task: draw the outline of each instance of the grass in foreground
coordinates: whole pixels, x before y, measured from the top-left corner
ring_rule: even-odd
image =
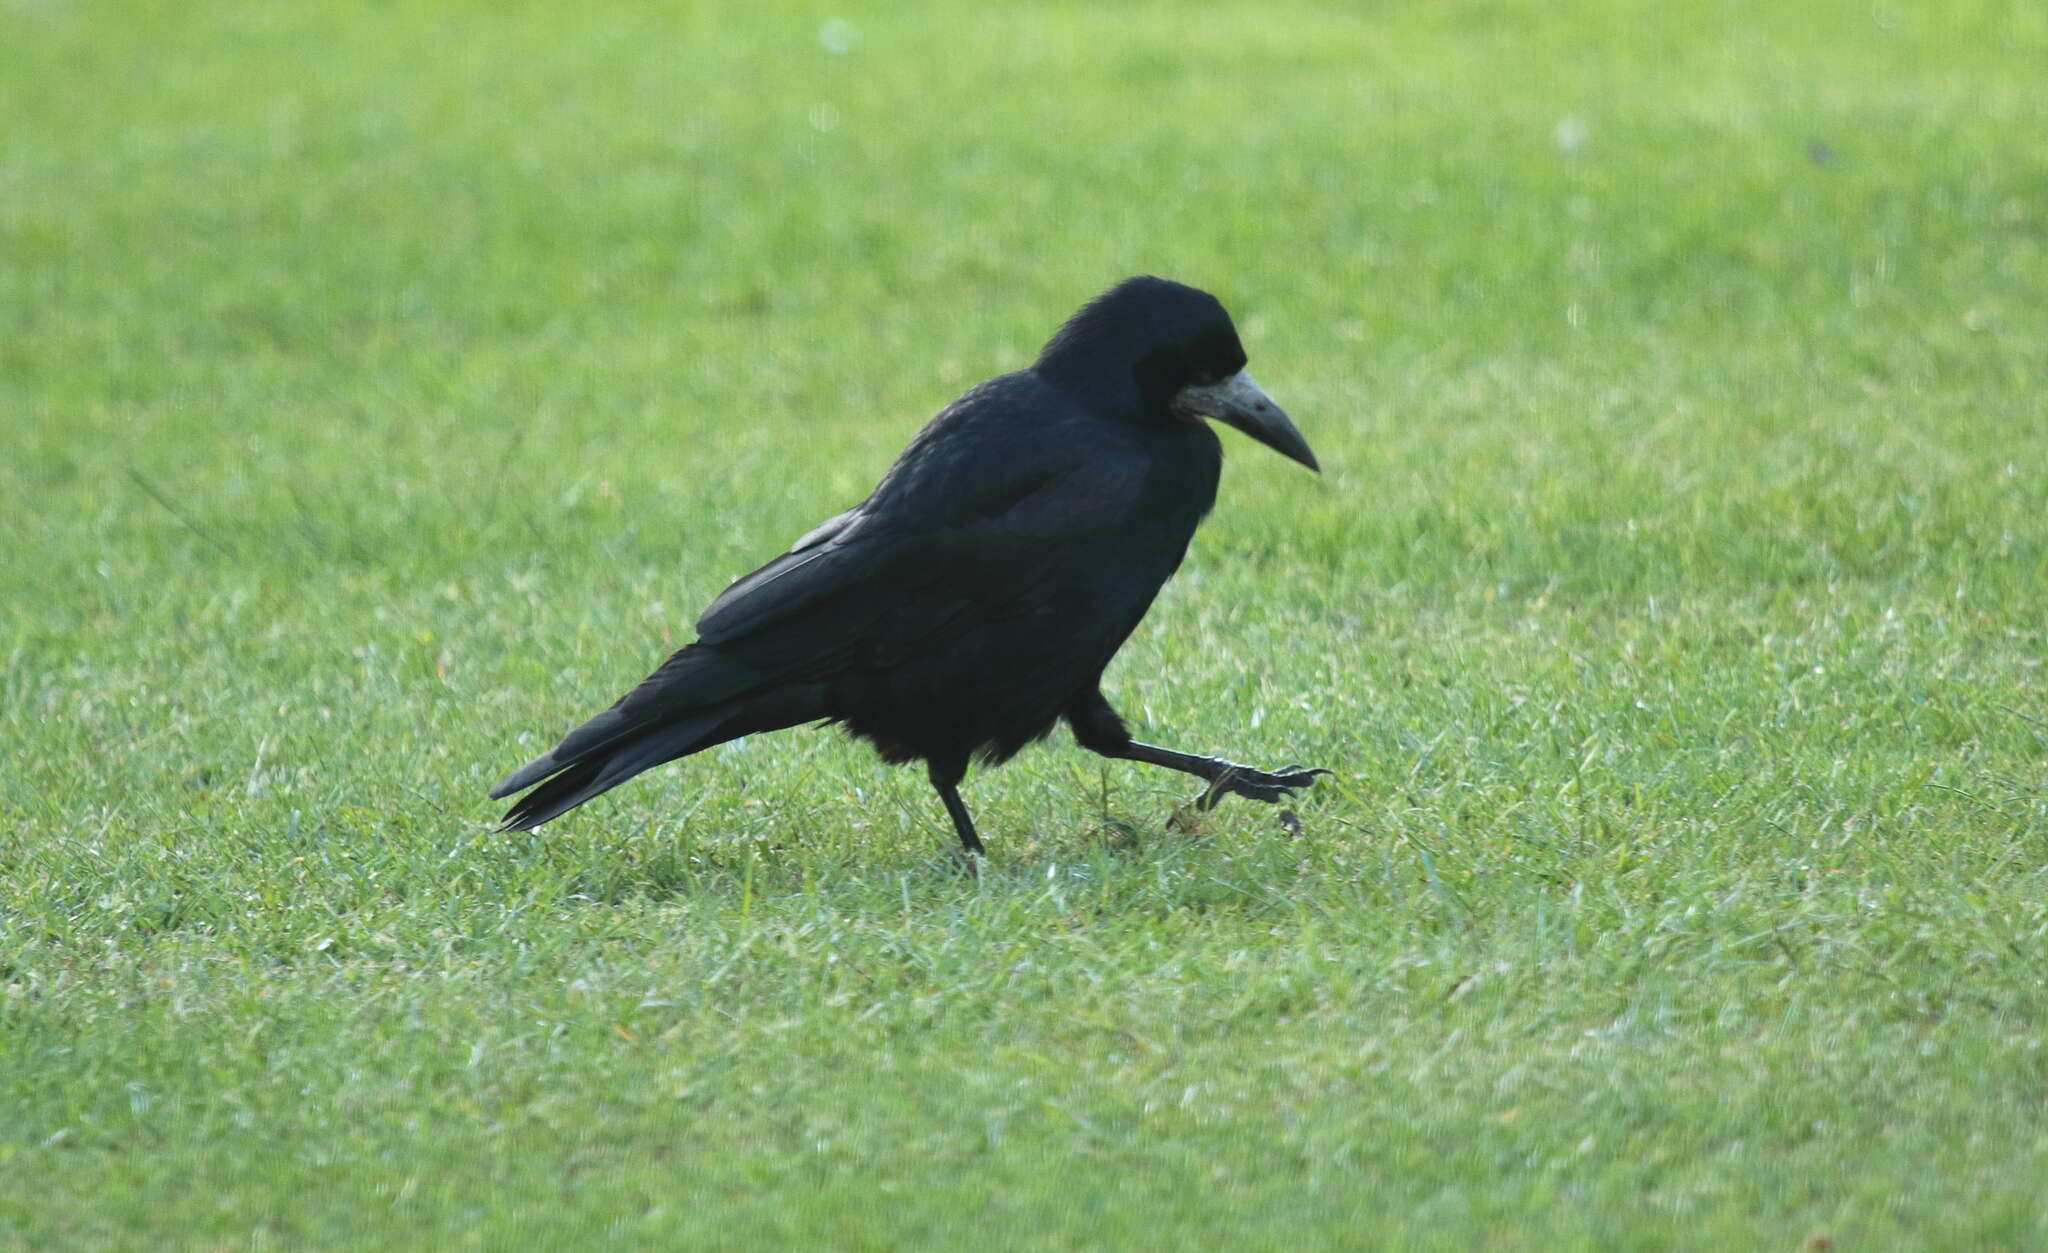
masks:
[[[1396,1243],[1419,1247],[2025,1247],[2042,1242],[2048,896],[2043,580],[2048,563],[2048,209],[2048,24],[2031,7],[1726,9],[1643,25],[1603,6],[1029,10],[969,19],[943,6],[678,18],[640,11],[17,5],[0,46],[0,378],[4,784],[0,791],[0,1239],[17,1246],[967,1245]],[[1240,445],[1192,560],[1110,676],[1120,704],[1172,743],[1339,767],[1303,804],[1300,840],[1247,804],[1178,830],[1179,785],[1057,744],[968,784],[995,858],[978,884],[947,870],[948,829],[921,782],[822,732],[754,739],[642,780],[535,836],[494,836],[482,790],[530,747],[640,675],[724,582],[865,490],[917,423],[971,380],[1019,364],[1073,300],[1138,269],[1215,287],[1331,471],[1317,484]]]

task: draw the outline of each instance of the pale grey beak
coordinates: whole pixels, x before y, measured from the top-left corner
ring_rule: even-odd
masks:
[[[1216,418],[1280,453],[1319,473],[1320,467],[1304,437],[1281,408],[1263,390],[1246,371],[1241,371],[1212,385],[1184,387],[1174,398],[1173,407],[1179,413]]]

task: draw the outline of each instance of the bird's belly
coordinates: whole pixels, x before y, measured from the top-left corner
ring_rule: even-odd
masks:
[[[851,732],[871,741],[887,760],[979,757],[1000,762],[1050,731],[1071,700],[1093,685],[1149,603],[1150,593],[1138,602],[1127,586],[1121,595],[1098,598],[1080,589],[1010,613],[1007,606],[953,634],[891,660],[889,664],[848,675],[832,688],[833,715]]]

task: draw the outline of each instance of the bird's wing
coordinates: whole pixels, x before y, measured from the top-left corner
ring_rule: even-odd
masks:
[[[1027,444],[974,437],[915,445],[874,495],[825,537],[792,551],[734,583],[709,606],[696,625],[704,644],[743,646],[764,663],[816,671],[856,652],[883,656],[970,622],[1011,616],[1032,602],[1058,570],[1129,523],[1138,507],[1148,463],[1119,442],[1040,440]]]
[[[730,585],[699,616],[696,626],[701,641],[713,644],[737,634],[743,634],[757,616],[790,613],[802,607],[820,582],[815,575],[805,578],[802,572],[814,564],[833,558],[860,531],[860,507],[845,511],[808,532],[793,545],[789,551]]]

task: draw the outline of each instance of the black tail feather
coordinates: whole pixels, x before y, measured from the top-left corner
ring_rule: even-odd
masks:
[[[531,830],[650,768],[703,749],[730,737],[720,731],[733,711],[721,709],[621,740],[558,771],[517,802],[503,817],[500,830]]]
[[[561,814],[586,797],[579,796],[602,771],[603,762],[587,761],[570,768],[548,780],[520,799],[504,814],[499,830],[504,831],[519,831],[530,830]]]

